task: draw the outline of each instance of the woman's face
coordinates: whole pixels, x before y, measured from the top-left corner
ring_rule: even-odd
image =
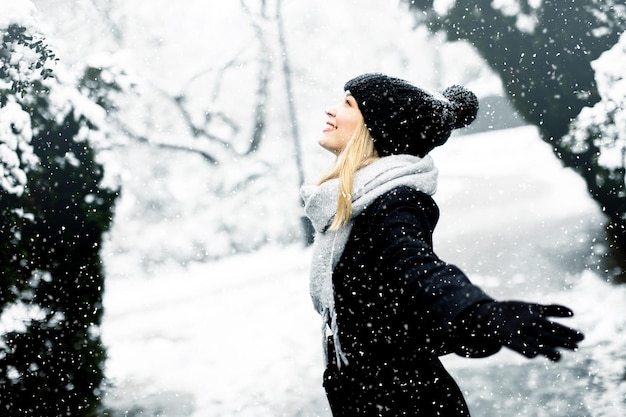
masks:
[[[353,96],[352,97],[347,90],[342,100],[338,103],[326,109],[325,112],[328,118],[323,133],[318,142],[324,148],[338,155],[346,146],[362,117],[361,113]]]

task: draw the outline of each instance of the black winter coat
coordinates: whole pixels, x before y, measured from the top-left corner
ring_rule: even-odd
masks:
[[[399,187],[381,196],[354,220],[352,231],[341,258],[332,274],[342,349],[350,363],[339,368],[333,361],[326,370],[324,383],[334,416],[451,416],[469,415],[460,391],[437,357],[452,352],[463,353],[465,341],[454,335],[453,326],[455,319],[468,307],[491,298],[471,282],[461,270],[440,260],[433,251],[432,235],[439,216],[439,209],[431,197],[408,187]]]

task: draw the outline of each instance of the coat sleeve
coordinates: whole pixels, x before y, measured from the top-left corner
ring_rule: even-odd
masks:
[[[400,187],[387,194],[376,202],[372,208],[373,224],[381,225],[376,241],[380,243],[379,250],[388,275],[410,296],[412,308],[416,309],[421,316],[427,316],[442,334],[454,335],[455,319],[467,308],[478,303],[493,300],[482,289],[472,284],[466,275],[457,267],[441,260],[434,252],[432,244],[432,235],[439,213],[437,206],[429,196],[406,187]],[[456,349],[457,353],[466,354],[462,349]]]

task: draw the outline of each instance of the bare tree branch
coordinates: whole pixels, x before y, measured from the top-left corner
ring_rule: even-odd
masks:
[[[253,113],[254,115],[252,136],[250,142],[249,148],[245,154],[250,154],[257,150],[264,136],[266,124],[265,111],[265,105],[268,95],[269,80],[271,67],[270,54],[270,50],[265,33],[257,19],[255,19],[244,0],[239,1],[245,13],[249,16],[251,25],[255,31],[260,47],[259,60],[258,82],[256,94],[256,104]]]
[[[272,65],[272,48],[268,38],[271,34],[267,24],[272,18],[268,16],[268,2],[264,0],[255,0],[252,8],[247,5],[251,1],[240,0],[241,7],[247,17],[254,32],[254,42],[248,42],[236,51],[232,57],[220,66],[202,69],[185,81],[183,88],[179,93],[173,94],[153,83],[150,84],[158,93],[174,106],[182,121],[187,127],[192,137],[198,139],[205,139],[220,146],[234,156],[245,156],[254,153],[262,143],[267,128],[266,105],[269,95],[269,88]],[[201,78],[211,73],[215,75],[209,97],[212,103],[219,99],[224,80],[230,70],[250,63],[255,64],[257,70],[252,112],[252,126],[245,149],[237,151],[233,141],[241,134],[241,124],[223,112],[204,109],[204,118],[199,118],[189,104],[189,99],[193,84]],[[90,0],[89,4],[96,10],[118,44],[123,44],[122,29],[112,13],[114,6],[114,0],[108,0],[101,2]],[[159,147],[199,153],[212,164],[218,163],[216,155],[209,154],[199,146],[178,145],[169,143],[157,143],[132,132],[127,126],[122,126],[122,131],[127,132],[131,140]],[[246,58],[250,49],[256,46],[257,50],[256,58]]]
[[[291,81],[292,73],[290,66],[288,49],[286,43],[286,39],[283,22],[283,17],[281,11],[282,0],[277,0],[276,13],[278,32],[278,37],[282,60],[282,69],[287,97],[287,103],[292,134],[294,144],[296,163],[299,181],[299,186],[304,185],[305,177],[302,161],[301,141],[298,127],[297,114]]]
[[[120,124],[120,128],[127,137],[139,143],[143,143],[154,147],[192,153],[199,155],[212,165],[216,166],[219,165],[219,161],[208,152],[198,148],[193,148],[183,145],[151,141],[150,139],[145,136],[137,134],[126,126]]]

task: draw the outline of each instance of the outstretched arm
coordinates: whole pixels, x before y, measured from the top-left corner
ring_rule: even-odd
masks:
[[[431,238],[438,213],[429,216],[429,210],[437,210],[429,197],[404,188],[399,188],[394,198],[385,200],[378,211],[382,224],[382,254],[393,267],[392,274],[399,280],[399,284],[414,298],[416,307],[427,311],[438,331],[448,335],[456,353],[464,356],[477,357],[487,356],[495,353],[505,346],[529,358],[542,355],[556,362],[560,357],[559,349],[575,349],[584,337],[582,333],[551,320],[551,317],[569,317],[574,314],[567,307],[555,305],[543,305],[518,301],[495,301],[469,280],[461,270],[440,260],[433,251]]]

